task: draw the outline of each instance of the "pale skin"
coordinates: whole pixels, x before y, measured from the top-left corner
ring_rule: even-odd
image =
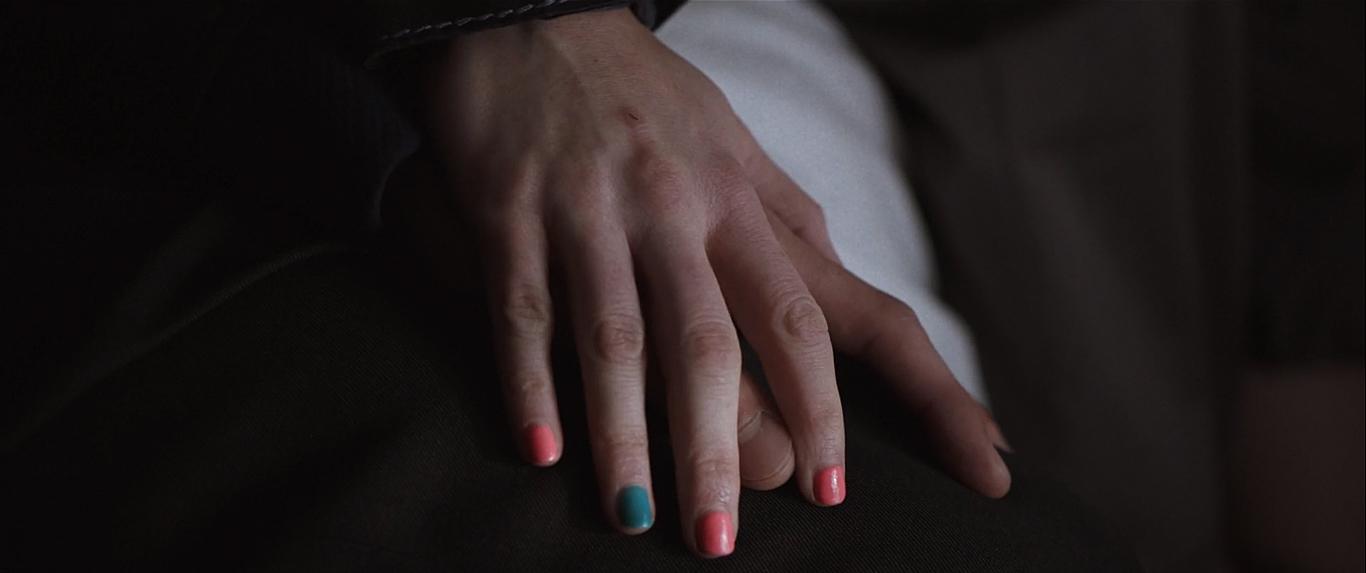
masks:
[[[677,472],[679,505],[686,545],[704,556],[728,553],[696,538],[699,520],[718,511],[731,518],[733,543],[741,487],[770,490],[793,478],[809,502],[830,505],[828,468],[844,468],[844,430],[833,358],[836,349],[872,364],[925,423],[945,465],[956,478],[985,496],[1002,497],[1009,488],[1010,475],[995,449],[1005,443],[990,415],[959,387],[908,308],[851,275],[839,265],[818,206],[765,156],[713,83],[658,41],[628,10],[586,13],[470,34],[449,42],[431,94],[428,129],[450,181],[443,191],[467,219],[425,215],[419,233],[438,234],[446,227],[470,224],[482,255],[504,393],[515,436],[531,462],[551,465],[564,453],[549,354],[555,309],[567,309],[581,364],[592,450],[607,521],[626,534],[642,532],[618,519],[618,491],[633,485],[652,493],[646,429],[646,360],[654,360],[661,375]],[[741,373],[740,335],[754,347],[763,363],[772,396]],[[553,456],[537,459],[526,439],[526,428],[545,426],[554,438]],[[551,274],[562,277],[562,288],[552,288]]]

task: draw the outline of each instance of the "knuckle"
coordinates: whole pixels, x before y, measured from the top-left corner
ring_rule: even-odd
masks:
[[[505,180],[492,182],[480,180],[464,182],[464,188],[471,191],[459,194],[460,199],[474,217],[475,221],[483,225],[485,230],[498,230],[511,226],[514,222],[525,219],[534,213],[542,188],[539,182],[541,178],[539,171],[528,167],[520,167]]]
[[[808,426],[816,433],[820,435],[842,435],[843,416],[837,399],[833,404],[825,403],[814,407],[807,417]]]
[[[821,309],[812,297],[808,295],[799,295],[789,299],[785,304],[781,305],[778,315],[779,331],[792,342],[802,346],[813,346],[828,341],[828,324]]]
[[[556,187],[562,190],[567,202],[578,203],[602,203],[608,200],[612,187],[612,168],[605,158],[589,156],[573,159],[565,169],[555,178],[562,183]]]
[[[918,317],[910,307],[887,295],[881,295],[877,304],[873,307],[873,316],[884,317],[876,323],[869,336],[865,345],[864,352],[872,351],[897,352],[898,348],[914,338],[914,333],[919,332],[921,327]]]
[[[644,351],[645,334],[642,320],[638,317],[619,315],[605,317],[599,320],[593,329],[592,334],[593,349],[599,359],[609,363],[630,363],[640,359]]]
[[[904,303],[884,293],[879,293],[871,307],[872,312],[877,316],[884,317],[882,323],[897,329],[903,328],[908,323],[918,322],[914,312]]]
[[[739,370],[741,359],[738,337],[734,329],[730,324],[717,320],[698,322],[686,329],[683,339],[683,357],[689,364],[696,368],[709,371],[731,369]]]
[[[707,173],[706,180],[711,188],[718,190],[724,197],[734,197],[752,189],[748,176],[740,165],[732,159],[727,159],[716,162]]]
[[[738,456],[727,452],[716,449],[707,448],[697,450],[690,453],[685,460],[686,467],[690,468],[696,476],[705,479],[711,479],[723,482],[729,481],[731,476],[738,476],[739,469]]]
[[[808,224],[818,226],[823,228],[826,223],[826,219],[824,209],[817,203],[809,197],[805,197],[805,200],[799,203],[799,216]]]
[[[548,331],[552,318],[551,302],[548,297],[534,289],[525,287],[514,287],[506,296],[497,310],[496,318],[505,326],[516,334],[539,334]]]
[[[683,204],[688,197],[688,177],[686,168],[680,160],[657,152],[645,152],[636,162],[636,184],[651,201],[660,209],[674,209]]]
[[[540,397],[549,395],[553,393],[553,384],[547,379],[539,377],[519,377],[509,380],[506,386],[507,393],[511,398],[522,399],[526,398],[539,399]]]
[[[885,312],[889,318],[886,323],[890,329],[902,336],[921,330],[921,325],[917,314],[907,305],[890,297]]]
[[[686,181],[686,171],[681,160],[659,151],[647,151],[641,153],[637,163],[637,175],[641,180],[640,182],[648,188],[681,188]]]
[[[643,429],[603,432],[592,439],[592,450],[606,456],[627,457],[648,456],[648,443],[647,432]],[[623,462],[627,460],[617,460]]]
[[[719,211],[720,218],[745,220],[744,214],[755,215],[762,215],[762,204],[743,170],[729,162],[724,161],[708,170],[704,179],[705,185],[713,209]]]

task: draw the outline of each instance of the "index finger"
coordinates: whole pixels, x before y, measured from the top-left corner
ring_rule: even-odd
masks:
[[[825,506],[841,504],[845,496],[845,451],[843,414],[836,382],[832,348],[823,312],[773,236],[757,200],[748,213],[737,209],[715,235],[712,262],[734,318],[758,353],[780,411],[791,435],[795,457],[797,485],[806,497],[814,503]]]
[[[825,314],[832,343],[840,350],[866,361],[888,379],[896,392],[926,423],[938,454],[952,474],[976,491],[993,498],[1003,497],[1010,488],[1010,473],[994,445],[996,428],[988,413],[959,384],[929,340],[913,311],[899,301],[873,287],[826,258],[795,235],[770,213],[770,219],[776,236]]]
[[[766,155],[762,155],[753,165],[750,177],[756,191],[771,215],[776,215],[790,231],[828,259],[837,263],[841,262],[830,236],[822,207]]]

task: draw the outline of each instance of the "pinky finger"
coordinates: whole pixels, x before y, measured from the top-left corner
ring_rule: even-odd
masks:
[[[792,234],[805,242],[830,261],[841,263],[830,236],[823,210],[820,205],[768,157],[763,156],[752,169],[756,172],[750,177],[766,209],[780,220]]]

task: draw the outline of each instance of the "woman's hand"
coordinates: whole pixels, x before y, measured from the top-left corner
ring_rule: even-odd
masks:
[[[831,341],[879,367],[927,420],[954,475],[987,495],[1002,496],[1010,479],[990,443],[999,436],[988,416],[953,381],[909,310],[840,269],[817,206],[762,153],[712,82],[653,38],[625,9],[533,22],[458,38],[449,45],[432,95],[429,129],[453,187],[448,192],[473,226],[482,255],[507,406],[525,456],[543,466],[558,460],[562,443],[549,358],[554,303],[568,307],[582,366],[593,452],[607,519],[628,534],[645,530],[654,516],[645,428],[645,352],[660,359],[679,482],[679,502],[688,544],[703,555],[724,555],[734,548],[739,487],[772,488],[796,474],[800,491],[815,504],[832,505],[844,499],[843,421],[834,376]],[[764,363],[773,397],[741,375],[737,325]],[[423,235],[440,235],[452,218],[428,213],[416,215]],[[552,300],[551,273],[562,280],[564,298]]]
[[[529,461],[546,466],[560,457],[561,435],[549,359],[553,304],[567,304],[580,357],[594,459],[609,520],[626,532],[644,531],[653,516],[645,418],[646,336],[664,379],[684,526],[689,545],[704,555],[725,555],[733,549],[740,484],[739,442],[740,350],[736,325],[759,353],[792,445],[793,468],[801,490],[814,504],[831,505],[843,500],[843,423],[825,318],[772,232],[758,186],[771,184],[775,170],[710,80],[661,44],[624,9],[533,22],[469,35],[450,42],[430,107],[431,129],[459,203],[473,221],[487,279],[501,372],[510,414]],[[565,298],[552,301],[551,272],[563,277]]]

